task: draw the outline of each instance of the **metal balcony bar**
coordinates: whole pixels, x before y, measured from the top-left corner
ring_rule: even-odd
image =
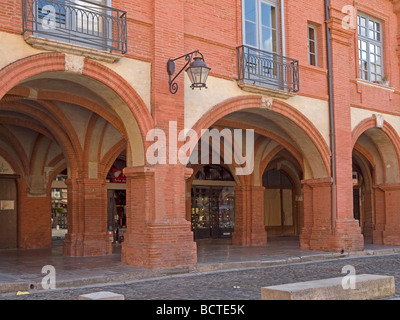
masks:
[[[84,0],[68,1],[70,0],[22,0],[23,12],[23,33],[29,32],[37,36],[91,47],[97,49],[111,51],[127,52],[127,12]]]
[[[238,80],[256,85],[270,87],[276,89],[294,93],[299,91],[299,64],[297,60],[281,56],[277,54],[264,51],[243,45],[237,48],[238,52]]]

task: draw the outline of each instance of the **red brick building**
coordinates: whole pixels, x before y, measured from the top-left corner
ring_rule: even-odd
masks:
[[[277,234],[299,235],[299,247],[314,250],[363,250],[365,237],[378,244],[400,245],[400,147],[399,42],[400,0],[377,0],[355,1],[233,0],[229,1],[157,0],[150,1],[94,0],[2,0],[0,6],[0,248],[43,248],[51,246],[52,195],[61,173],[65,176],[62,183],[67,195],[67,233],[64,243],[64,254],[70,256],[107,255],[112,251],[108,230],[113,230],[115,212],[110,206],[109,190],[124,190],[124,228],[121,260],[133,265],[155,268],[196,265],[196,240],[204,238],[232,238],[232,244],[246,246],[266,246],[269,236]],[[235,175],[238,164],[183,164],[178,161],[150,163],[147,155],[154,142],[147,136],[154,128],[166,133],[166,155],[173,160],[171,144],[181,147],[184,141],[174,141],[170,123],[177,123],[176,130],[191,129],[200,136],[203,129],[254,129],[254,170],[249,175]],[[192,89],[186,72],[177,77],[178,92],[171,94],[166,61],[200,50],[210,70],[206,90]],[[109,172],[123,167],[125,178],[114,185]],[[185,65],[184,58],[175,61],[177,72]],[[198,142],[190,139],[187,144],[193,149]]]

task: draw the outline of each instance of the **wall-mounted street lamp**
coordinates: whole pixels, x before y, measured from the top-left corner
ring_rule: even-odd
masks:
[[[205,63],[203,55],[197,50],[190,53],[184,55],[175,59],[169,59],[167,63],[167,71],[169,75],[169,79],[170,93],[175,94],[178,90],[178,85],[175,80],[182,72],[187,66],[189,66],[186,71],[192,84],[191,85],[191,89],[198,88],[206,88],[206,81],[208,77],[210,69]],[[181,70],[177,73],[175,77],[171,78],[175,72],[175,61],[180,59],[184,57],[187,62]]]

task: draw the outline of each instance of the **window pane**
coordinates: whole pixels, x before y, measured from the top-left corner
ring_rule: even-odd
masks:
[[[265,26],[272,27],[272,15],[271,6],[266,4],[267,3],[262,3],[261,6],[262,24],[263,25]]]
[[[361,59],[365,61],[367,60],[367,53],[364,51],[362,51],[361,54]]]
[[[309,41],[309,51],[310,53],[314,53],[316,52],[315,47],[315,42],[311,41]]]
[[[254,22],[256,22],[256,1],[254,0],[245,0],[245,19]]]
[[[369,47],[370,53],[375,53],[375,45],[371,44],[370,45]]]
[[[375,29],[374,26],[374,22],[370,20],[369,19],[368,27],[370,30],[374,30]]]
[[[375,63],[375,55],[374,54],[370,54],[370,63]]]
[[[375,38],[375,34],[373,30],[369,30],[368,36],[369,38],[374,40]]]
[[[313,28],[309,27],[309,39],[311,40],[315,40],[315,32],[314,32],[315,30]]]
[[[364,41],[362,41],[362,47],[361,45],[362,50],[366,51],[367,49],[367,43]]]
[[[309,57],[310,59],[310,65],[315,66],[316,66],[316,59],[315,55],[310,53]]]
[[[262,47],[261,49],[266,51],[273,52],[274,52],[274,47],[272,34],[272,30],[268,28],[264,27],[262,29]]]
[[[253,46],[257,46],[256,31],[256,24],[251,22],[246,21],[245,24],[245,44],[248,45]]]
[[[371,73],[371,78],[369,80],[373,82],[376,81],[377,81],[375,74]]]

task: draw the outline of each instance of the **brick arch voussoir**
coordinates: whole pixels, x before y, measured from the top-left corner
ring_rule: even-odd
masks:
[[[0,100],[12,89],[24,80],[39,74],[48,72],[65,71],[65,55],[61,53],[40,53],[13,62],[0,70]]]

